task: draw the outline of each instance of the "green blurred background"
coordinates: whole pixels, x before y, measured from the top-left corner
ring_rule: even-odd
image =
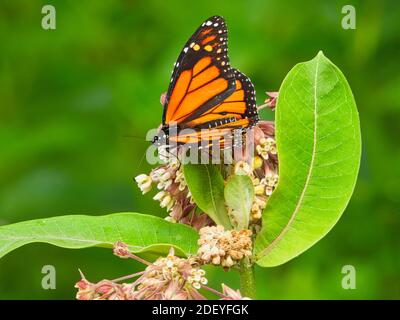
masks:
[[[219,1],[215,0],[187,1],[71,1],[1,0],[0,9],[0,224],[67,214],[86,214],[97,215],[115,212],[132,211],[166,216],[151,195],[142,196],[132,178],[151,169],[141,158],[148,145],[144,138],[148,129],[158,126],[161,120],[160,93],[166,91],[172,66],[186,40],[204,19],[216,14],[224,16],[228,23],[230,34],[229,42],[231,63],[251,77],[255,85],[259,105],[265,98],[264,91],[276,91],[288,71],[298,62],[309,60],[321,49],[345,74],[354,92],[360,113],[363,141],[362,164],[355,193],[345,213],[334,229],[321,241],[301,256],[280,267],[268,269],[257,268],[258,299],[367,299],[400,298],[400,153],[398,140],[400,135],[400,75],[399,71],[400,43],[400,7],[397,1]],[[79,278],[77,267],[81,268],[90,280],[97,281],[103,278],[114,278],[137,270],[141,265],[114,257],[109,250],[97,248],[82,250],[67,250],[36,243],[19,249],[0,260],[0,299],[72,299],[75,294],[74,284]],[[41,7],[46,4],[54,4],[57,14],[57,29],[45,31],[41,27]],[[355,5],[357,21],[356,30],[341,29],[341,7],[346,4]],[[341,288],[342,268],[346,264],[354,265],[357,272],[357,290],[345,290]],[[42,265],[54,265],[57,272],[57,290],[41,289]],[[220,279],[234,287],[238,287],[237,275],[208,268],[211,285],[218,288]],[[264,112],[263,118],[273,118],[273,112]]]

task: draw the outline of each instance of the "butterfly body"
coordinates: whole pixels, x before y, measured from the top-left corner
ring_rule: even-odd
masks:
[[[227,137],[232,135],[233,130],[244,131],[257,123],[258,119],[254,88],[249,78],[239,71],[231,68],[227,52],[227,30],[224,18],[215,16],[206,20],[189,39],[185,45],[175,64],[168,90],[164,99],[162,125],[157,135],[153,140],[154,145],[187,144],[197,144],[215,142],[221,143]]]

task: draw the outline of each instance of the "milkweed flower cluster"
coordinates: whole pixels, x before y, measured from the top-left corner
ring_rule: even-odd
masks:
[[[276,147],[275,140],[271,138],[261,138],[256,146],[256,148],[258,155],[262,157],[263,159],[268,160],[270,154],[275,155],[276,155]]]
[[[147,265],[144,271],[140,272],[114,280],[102,280],[97,283],[90,283],[81,272],[81,279],[74,285],[78,290],[76,297],[79,300],[194,300],[202,300],[206,299],[204,295],[199,292],[200,289],[208,290],[219,296],[222,300],[244,299],[238,290],[236,291],[222,284],[223,292],[219,292],[206,286],[208,281],[205,272],[200,266],[196,257],[182,258],[176,256],[172,247],[169,253],[166,257],[159,257],[155,262],[151,263],[136,256],[129,252],[128,246],[121,242],[117,242],[114,246],[113,253],[122,258],[132,258]],[[130,279],[136,277],[138,278],[131,283],[118,283],[122,280]]]
[[[78,290],[76,297],[79,300],[132,300],[132,284],[125,284],[127,283],[119,284],[109,280],[103,280],[97,283],[92,283],[87,280],[83,277],[82,279],[77,282],[75,286]]]
[[[269,197],[277,186],[278,180],[278,162],[276,145],[275,140],[275,128],[273,122],[269,121],[259,121],[259,123],[251,129],[251,134],[245,136],[249,142],[243,144],[239,156],[234,159],[231,165],[227,165],[224,171],[227,180],[231,174],[241,174],[248,175],[252,180],[256,196],[251,209],[251,214],[252,222],[257,223],[260,219]],[[158,190],[153,199],[159,202],[161,207],[166,209],[169,215],[166,219],[172,222],[178,222],[188,224],[199,230],[201,227],[213,225],[212,220],[204,213],[195,213],[197,207],[194,202],[186,182],[182,167],[179,159],[183,157],[179,150],[175,151],[177,155],[173,157],[167,152],[165,148],[159,148],[159,156],[165,163],[152,170],[149,175],[143,174],[138,175],[135,179],[142,193],[148,193],[154,185]]]
[[[246,134],[247,143],[243,146],[241,156],[236,159],[233,164],[233,171],[230,167],[226,169],[227,177],[232,173],[240,175],[246,175],[250,177],[253,183],[255,196],[250,213],[251,221],[256,230],[260,227],[262,213],[266,206],[269,198],[276,187],[278,182],[278,162],[275,138],[275,130],[274,123],[270,121],[260,121],[252,129],[251,134]]]
[[[203,297],[196,291],[203,285],[207,284],[207,280],[205,276],[205,271],[199,268],[194,259],[184,259],[175,256],[172,248],[167,257],[160,257],[153,263],[147,266],[142,276],[137,280],[134,295],[135,299],[150,299],[159,300],[170,299],[174,300],[179,299],[197,299]]]
[[[197,229],[212,224],[212,220],[204,213],[195,213],[196,206],[194,203],[186,183],[182,168],[177,158],[171,157],[169,153],[163,148],[159,148],[159,157],[165,163],[151,171],[149,175],[143,174],[138,175],[135,180],[143,194],[149,192],[154,185],[158,190],[153,199],[159,202],[161,207],[166,209],[169,215],[166,219],[171,222],[178,222],[190,225]]]
[[[234,230],[225,230],[223,226],[219,225],[217,226],[210,226],[202,228],[199,232],[200,236],[198,243],[200,247],[198,251],[198,257],[201,263],[208,264],[220,265],[225,268],[229,268],[236,264],[245,257],[250,257],[252,253],[252,243],[251,236],[252,232],[249,230],[242,230],[238,231]]]

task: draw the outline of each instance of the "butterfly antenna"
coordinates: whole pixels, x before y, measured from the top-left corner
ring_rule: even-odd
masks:
[[[146,154],[146,152],[144,152],[141,157],[138,168],[140,170],[142,166],[144,158],[145,158]]]
[[[126,138],[130,138],[139,139],[143,141],[145,141],[145,137],[144,136],[140,136],[128,134],[124,134],[123,137]],[[144,158],[146,154],[146,153],[145,151],[141,157],[138,168],[140,170],[142,166]]]
[[[177,155],[176,155],[170,151],[170,148],[168,148],[167,151],[168,154],[173,156],[177,161],[179,164],[178,169],[181,167],[182,163]],[[178,153],[178,150],[177,151]]]
[[[145,140],[145,137],[141,136],[126,134],[122,136],[125,138],[133,138],[143,140]]]

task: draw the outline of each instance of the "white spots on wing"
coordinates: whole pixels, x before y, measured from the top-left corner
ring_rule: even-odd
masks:
[[[218,23],[214,23],[214,27],[218,27],[219,24]]]
[[[188,49],[188,47],[185,47],[183,50],[184,53],[187,53]]]
[[[222,30],[218,30],[218,33],[221,34],[222,32]]]
[[[212,25],[212,22],[211,21],[207,21],[206,24],[208,26]]]

